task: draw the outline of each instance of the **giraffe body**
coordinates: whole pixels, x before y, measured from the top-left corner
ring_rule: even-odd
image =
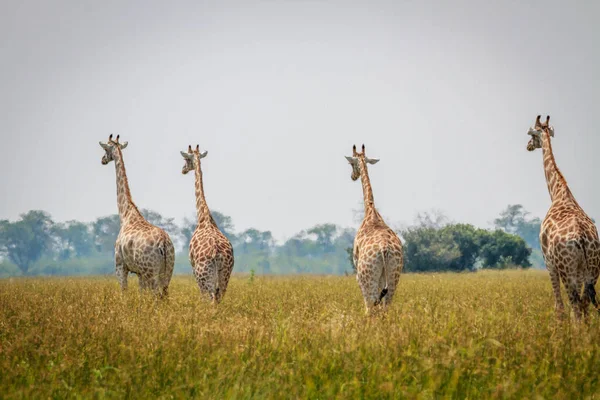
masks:
[[[403,254],[401,241],[393,230],[388,227],[374,205],[373,194],[368,174],[367,163],[374,164],[379,161],[366,158],[363,144],[362,153],[357,153],[354,146],[352,157],[346,157],[353,169],[351,180],[356,180],[360,177],[362,182],[365,208],[365,215],[362,223],[355,237],[353,249],[353,260],[357,270],[357,280],[363,296],[367,314],[371,313],[376,305],[382,304],[385,310],[392,300],[403,268]]]
[[[205,297],[215,304],[219,303],[225,294],[234,264],[233,248],[230,242],[219,229],[211,215],[205,199],[203,187],[203,179],[200,160],[208,153],[200,153],[198,145],[194,152],[189,145],[188,152],[180,152],[186,161],[181,173],[185,174],[192,170],[195,170],[195,182],[196,204],[198,223],[190,242],[189,256],[193,272],[201,293]]]
[[[115,257],[116,273],[122,288],[126,290],[128,273],[134,273],[139,277],[140,289],[151,289],[162,296],[168,294],[168,288],[174,267],[174,247],[168,235],[161,229],[148,223],[140,214],[139,218],[131,218],[135,220],[122,225],[115,244]]]
[[[555,299],[555,307],[559,315],[564,314],[564,305],[560,290],[560,281],[565,286],[575,317],[579,319],[587,314],[590,301],[598,310],[598,304],[596,298],[595,285],[600,274],[600,241],[596,226],[578,203],[570,190],[564,177],[558,168],[552,150],[551,139],[554,135],[554,130],[549,124],[549,116],[545,123],[541,123],[539,115],[534,126],[527,133],[532,136],[527,146],[529,152],[542,147],[544,162],[544,169],[547,183],[552,202],[547,214],[542,223],[540,231],[540,242],[546,266],[549,272]]]
[[[149,289],[161,297],[166,296],[174,268],[174,247],[170,238],[166,232],[145,220],[133,202],[130,192],[121,150],[127,146],[127,142],[122,144],[118,142],[119,136],[115,142],[110,135],[108,143],[99,142],[106,152],[101,163],[105,165],[111,161],[115,161],[117,184],[117,200],[121,225],[115,245],[115,264],[116,274],[122,290],[127,290],[128,273],[135,273],[139,277],[140,290]]]

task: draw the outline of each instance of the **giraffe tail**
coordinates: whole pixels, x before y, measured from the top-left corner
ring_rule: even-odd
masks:
[[[382,262],[382,268],[385,279],[385,286],[382,290],[379,296],[379,298],[375,303],[376,306],[380,304],[385,296],[387,295],[388,291],[387,269],[387,264],[385,256],[386,250],[382,248],[381,252]]]
[[[593,280],[590,282],[585,282],[584,295],[588,297],[593,305],[597,312],[600,313],[600,308],[597,301],[596,296],[595,283]],[[588,271],[592,269],[592,267],[589,263],[589,260],[587,255],[587,251],[585,245],[585,240],[581,238],[580,244],[582,248],[585,263]]]
[[[167,274],[168,264],[168,245],[165,240],[162,245],[163,260],[163,264],[161,269],[159,273],[159,294],[161,298],[168,296],[168,287],[166,284],[163,288],[162,284],[168,280]]]

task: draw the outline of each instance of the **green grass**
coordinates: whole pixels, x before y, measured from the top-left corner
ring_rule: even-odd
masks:
[[[148,295],[140,295],[134,278],[128,293],[121,295],[115,278],[6,279],[0,281],[0,398],[7,398],[317,398],[535,398],[579,398],[600,396],[600,317],[592,315],[589,325],[555,320],[550,283],[545,271],[480,272],[469,274],[402,275],[395,301],[387,314],[366,318],[357,283],[353,277],[253,277],[233,277],[223,303],[216,308],[202,302],[192,277],[174,277],[168,302],[158,302]]]

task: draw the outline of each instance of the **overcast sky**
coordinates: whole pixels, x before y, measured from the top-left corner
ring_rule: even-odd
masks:
[[[442,209],[451,219],[486,227],[507,204],[521,203],[536,216],[544,217],[550,202],[544,178],[541,151],[527,153],[527,130],[538,114],[550,114],[556,133],[554,145],[556,159],[579,202],[592,217],[600,219],[600,158],[592,155],[600,149],[599,121],[600,55],[599,2],[365,1],[216,1],[212,2],[120,1],[1,1],[0,5],[0,131],[2,138],[0,165],[0,219],[14,219],[30,209],[44,209],[59,221],[76,219],[88,221],[117,212],[114,163],[101,166],[103,151],[97,143],[115,132],[130,144],[123,154],[135,204],[178,219],[195,214],[194,175],[181,175],[183,160],[178,152],[195,143],[209,152],[202,165],[209,208],[231,215],[238,231],[251,227],[271,231],[280,240],[317,223],[331,222],[344,226],[353,226],[353,210],[362,206],[361,184],[350,180],[351,169],[345,159],[354,144],[366,144],[368,156],[382,160],[369,169],[377,207],[390,223],[410,223],[418,211]]]

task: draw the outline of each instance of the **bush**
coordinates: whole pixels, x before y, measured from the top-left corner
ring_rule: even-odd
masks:
[[[484,268],[504,269],[514,265],[525,267],[530,267],[529,256],[531,252],[524,240],[518,236],[498,230],[492,232],[477,228],[468,224],[451,224],[439,228],[428,226],[411,227],[401,232],[404,239],[404,269],[408,272],[441,271],[474,271],[480,260]]]

